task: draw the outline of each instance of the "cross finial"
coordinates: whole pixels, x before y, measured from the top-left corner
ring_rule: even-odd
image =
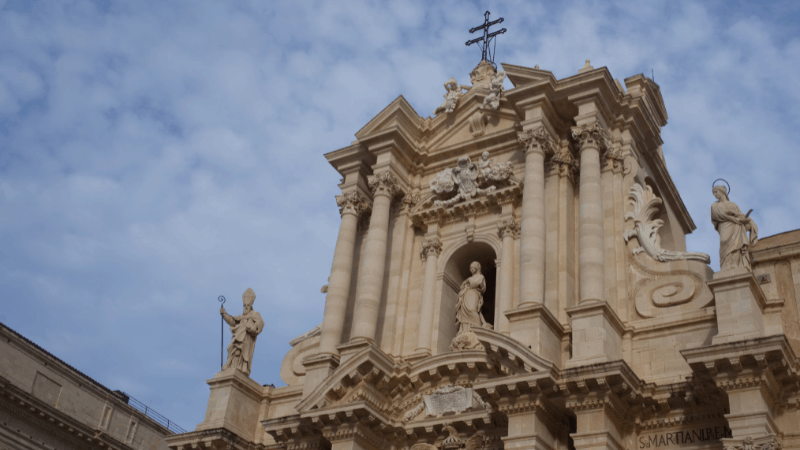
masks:
[[[494,49],[489,47],[490,43],[495,36],[505,33],[507,30],[503,28],[493,33],[489,33],[489,27],[496,24],[502,23],[504,21],[503,17],[491,22],[489,20],[490,12],[486,11],[484,15],[485,17],[485,21],[483,25],[469,29],[469,33],[473,33],[479,30],[483,30],[483,36],[466,42],[466,46],[476,43],[478,44],[482,51],[482,60],[488,61],[490,63],[494,66]]]

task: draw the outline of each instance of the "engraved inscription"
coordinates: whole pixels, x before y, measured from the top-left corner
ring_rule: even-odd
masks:
[[[712,428],[711,427],[671,432],[666,432],[640,436],[638,448],[641,449],[661,447],[681,446],[708,441],[717,441],[723,438],[732,438],[732,431],[726,426],[717,426]]]
[[[426,408],[427,415],[432,416],[440,416],[446,413],[450,412],[458,414],[472,407],[472,389],[459,386],[448,386],[436,390],[430,395],[423,396],[424,403]]]

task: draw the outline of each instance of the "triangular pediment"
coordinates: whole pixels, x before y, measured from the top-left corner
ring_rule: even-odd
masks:
[[[414,109],[404,97],[400,95],[372,119],[354,135],[361,141],[368,137],[389,129],[398,128],[405,134],[415,141],[419,139],[421,127],[424,120]]]
[[[296,406],[301,416],[320,417],[339,413],[344,410],[368,408],[383,421],[393,426],[404,427],[410,409],[418,407],[424,396],[443,386],[455,386],[472,387],[488,381],[506,377],[517,377],[529,374],[548,381],[557,379],[559,371],[554,364],[536,355],[525,346],[505,335],[487,330],[475,330],[482,347],[475,350],[453,351],[410,362],[402,359],[396,360],[374,346],[367,347],[347,359],[312,392]],[[475,404],[491,401],[478,397]],[[485,414],[476,409],[475,414]]]

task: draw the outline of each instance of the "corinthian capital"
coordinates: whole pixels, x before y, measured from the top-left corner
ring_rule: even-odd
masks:
[[[572,128],[572,135],[580,150],[589,147],[597,148],[601,152],[605,151],[609,146],[610,142],[610,134],[598,123],[596,122],[591,124]]]
[[[498,228],[498,233],[501,239],[507,236],[514,237],[519,233],[520,229],[519,225],[512,219],[507,219],[502,221],[497,224]]]
[[[337,195],[336,198],[337,205],[340,209],[340,215],[348,214],[354,214],[359,217],[365,210],[369,209],[369,203],[365,197],[356,191],[354,191],[341,195]]]
[[[566,177],[573,180],[577,173],[578,167],[578,162],[569,150],[565,150],[557,152],[553,155],[550,161],[551,163],[552,173],[558,173],[559,176]]]
[[[421,253],[420,255],[422,260],[425,261],[429,255],[434,255],[438,256],[442,250],[442,243],[438,238],[434,237],[423,241],[421,248]]]
[[[387,171],[382,173],[368,176],[368,184],[374,195],[386,195],[391,198],[401,192],[397,178]]]
[[[547,131],[542,126],[534,130],[524,130],[518,133],[518,141],[525,145],[524,153],[526,154],[532,151],[538,152],[544,155],[554,152],[555,147],[555,143],[553,139]]]

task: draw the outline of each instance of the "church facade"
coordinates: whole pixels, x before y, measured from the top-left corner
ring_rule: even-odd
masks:
[[[211,391],[205,418],[195,431],[166,438],[170,448],[375,450],[382,449],[630,450],[659,448],[761,450],[800,448],[800,326],[797,291],[800,287],[800,232],[790,232],[757,241],[757,225],[727,197],[728,189],[714,187],[716,224],[726,263],[714,274],[707,255],[686,250],[685,236],[696,228],[667,170],[661,149],[667,113],[658,85],[641,74],[618,81],[605,69],[587,65],[575,75],[559,80],[546,70],[503,64],[501,72],[485,60],[470,73],[471,85],[447,81],[445,99],[433,118],[422,118],[401,95],[357,132],[352,144],[324,155],[342,177],[336,199],[342,219],[334,254],[322,326],[293,340],[280,372],[287,387],[262,386],[232,367],[208,380]],[[505,75],[514,89],[502,89]]]

